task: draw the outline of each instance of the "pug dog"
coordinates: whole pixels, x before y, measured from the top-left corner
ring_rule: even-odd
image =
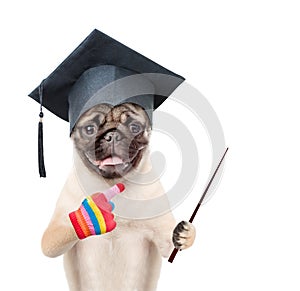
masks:
[[[138,105],[130,103],[125,103],[113,107],[107,104],[102,104],[95,106],[82,115],[76,125],[71,135],[74,145],[74,153],[76,162],[61,192],[52,218],[42,238],[42,249],[45,256],[54,257],[64,254],[64,266],[70,290],[75,291],[129,291],[138,290],[145,291],[156,290],[163,257],[168,258],[174,246],[182,250],[191,246],[195,238],[195,229],[191,223],[182,221],[177,226],[173,216],[169,210],[164,214],[141,219],[115,215],[116,228],[110,232],[100,235],[93,235],[80,241],[70,221],[68,214],[78,208],[83,200],[87,196],[86,187],[82,187],[82,181],[93,188],[102,191],[117,183],[124,183],[126,190],[120,194],[113,199],[119,212],[125,211],[131,208],[130,202],[136,199],[143,200],[147,209],[147,200],[164,195],[164,190],[158,178],[150,183],[138,183],[141,175],[150,171],[152,167],[149,155],[149,140],[151,132],[151,125],[148,117],[144,109]],[[127,199],[128,204],[119,205],[117,199],[119,195]],[[143,212],[143,207],[139,211]]]

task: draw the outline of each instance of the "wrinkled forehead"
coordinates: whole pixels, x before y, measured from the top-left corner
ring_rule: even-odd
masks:
[[[147,125],[151,124],[149,118],[145,109],[140,106],[136,104],[130,103],[125,103],[114,106],[107,104],[99,104],[86,111],[79,119],[76,125],[78,127],[84,126],[91,122],[96,123],[99,127],[101,124],[108,123],[123,124],[132,120],[140,122],[142,124]]]

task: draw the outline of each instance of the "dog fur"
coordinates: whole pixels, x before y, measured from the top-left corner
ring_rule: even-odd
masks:
[[[117,175],[110,177],[103,177],[101,173],[97,173],[97,169],[90,166],[83,156],[76,140],[79,135],[73,132],[72,137],[74,144],[74,157],[76,165],[72,169],[59,197],[53,216],[42,238],[42,249],[45,256],[54,257],[64,254],[64,266],[70,290],[75,291],[131,291],[135,290],[148,291],[156,290],[161,268],[162,257],[168,258],[175,244],[177,248],[184,249],[192,245],[195,237],[195,230],[192,224],[185,222],[181,222],[176,227],[176,222],[171,212],[155,217],[147,219],[132,219],[115,216],[117,227],[112,232],[102,235],[89,237],[83,240],[79,240],[67,215],[78,208],[87,194],[80,181],[81,174],[87,178],[90,186],[99,191],[104,190],[116,183],[123,182],[126,187],[125,193],[120,193],[130,199],[148,199],[164,195],[164,190],[159,180],[149,185],[138,184],[133,178],[138,174],[144,173],[151,169],[151,165],[147,143],[141,149],[140,157],[132,168],[121,177]],[[105,113],[102,121],[99,126],[100,131],[111,122],[126,124],[126,120],[129,115],[123,107],[104,107],[100,111]],[[137,119],[144,125],[143,135],[147,135],[147,140],[150,136],[150,123],[145,113],[138,106],[128,105],[127,109],[133,110]],[[76,127],[75,131],[92,116],[95,109],[81,117]],[[165,202],[167,208],[168,202],[166,197]],[[116,210],[118,205],[116,200]]]

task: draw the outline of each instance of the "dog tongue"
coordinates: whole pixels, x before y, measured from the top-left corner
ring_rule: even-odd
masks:
[[[117,157],[109,157],[105,159],[101,161],[100,160],[100,165],[99,165],[100,167],[110,165],[115,165],[122,164],[123,162],[123,160],[121,158]]]

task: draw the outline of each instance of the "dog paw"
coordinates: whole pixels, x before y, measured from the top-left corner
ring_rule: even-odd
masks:
[[[172,238],[175,248],[182,250],[191,247],[195,239],[196,232],[194,226],[190,223],[185,221],[181,221],[175,228],[173,232],[173,238]]]

